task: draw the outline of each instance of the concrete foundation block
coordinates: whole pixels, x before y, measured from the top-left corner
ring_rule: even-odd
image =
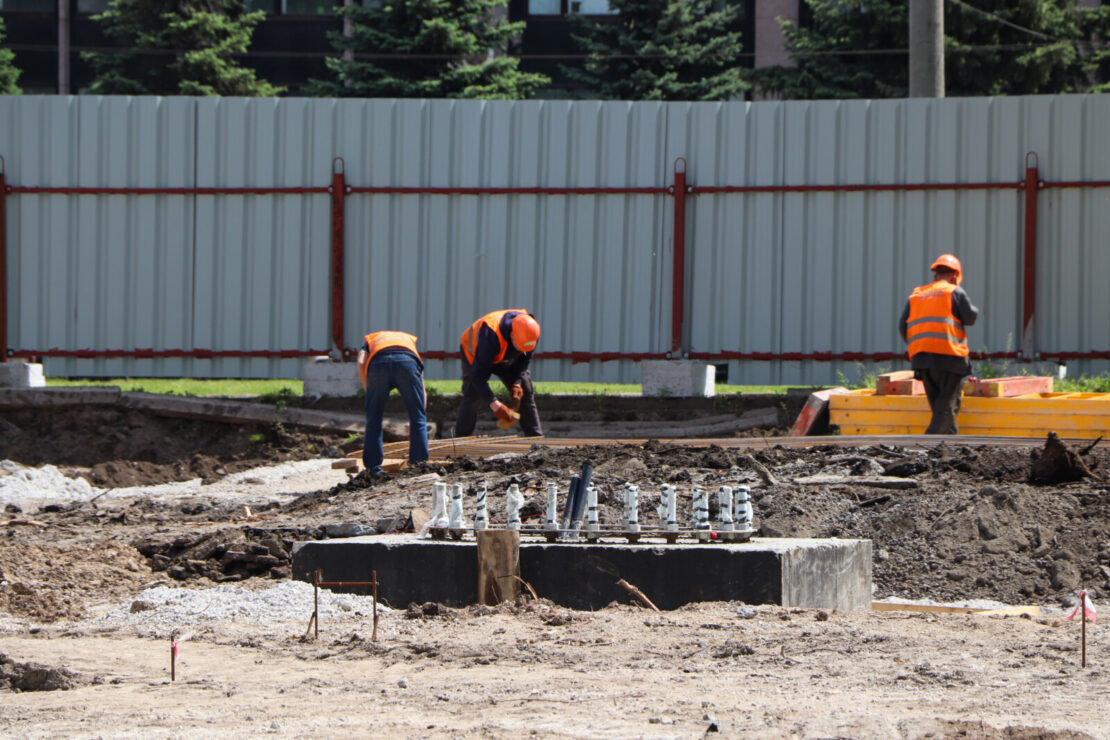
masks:
[[[0,362],[0,388],[26,388],[45,387],[45,379],[42,365],[37,363],[15,362]]]
[[[334,362],[328,356],[308,362],[305,366],[303,396],[325,396],[348,397],[357,396],[362,387],[358,377],[357,364],[353,362]]]
[[[642,395],[649,396],[692,397],[715,397],[715,367],[705,362],[690,360],[652,360],[641,362],[642,380]]]
[[[693,602],[726,601],[846,610],[866,610],[871,603],[872,551],[870,540],[757,538],[743,544],[549,544],[539,539],[520,543],[520,575],[540,596],[572,609],[596,610],[614,601],[629,602],[628,593],[616,583],[622,578],[641,589],[660,609],[674,609]],[[293,554],[294,578],[310,582],[317,568],[325,581],[368,581],[372,571],[378,571],[380,599],[394,608],[431,601],[457,607],[476,603],[478,571],[476,544],[471,533],[461,541],[423,539],[407,534],[295,543]]]

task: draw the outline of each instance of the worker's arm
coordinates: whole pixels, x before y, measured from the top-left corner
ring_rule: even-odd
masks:
[[[522,383],[523,374],[528,370],[533,352],[519,354],[510,364],[508,372],[504,374],[508,386],[519,385]]]
[[[961,288],[957,287],[952,294],[952,307],[953,315],[962,322],[963,326],[971,326],[975,324],[979,314],[979,309],[971,303],[970,299],[966,292]]]
[[[908,325],[910,309],[909,301],[907,300],[906,304],[899,320],[899,328],[900,334],[904,342],[908,344]]]
[[[365,366],[369,360],[368,344],[364,343],[357,356],[357,372],[363,389],[366,390],[367,384],[366,379],[367,375],[365,371]]]
[[[480,398],[495,411],[498,403],[489,383],[494,363],[500,348],[499,341],[492,329],[484,325],[479,330],[473,362],[470,372],[470,378],[472,385]]]

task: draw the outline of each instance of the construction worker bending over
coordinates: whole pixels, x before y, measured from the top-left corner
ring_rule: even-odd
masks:
[[[960,285],[962,281],[962,269],[959,260],[951,254],[943,254],[931,265],[935,281],[914,289],[908,300],[899,322],[900,333],[907,346],[915,378],[923,381],[932,416],[925,434],[958,434],[957,417],[962,401],[962,387],[971,370],[965,327],[973,325],[977,319],[979,312]]]
[[[460,341],[463,358],[462,381],[462,399],[458,410],[454,435],[458,437],[472,435],[476,424],[478,401],[487,404],[499,420],[499,426],[508,429],[518,417],[525,436],[543,436],[534,396],[534,389],[530,376],[529,365],[540,335],[540,327],[535,318],[524,309],[510,309],[492,312],[480,318],[463,333]],[[519,414],[496,399],[489,385],[490,375],[496,375],[508,389],[512,405],[519,408]]]
[[[417,337],[400,331],[379,331],[367,335],[358,355],[357,365],[361,383],[365,391],[366,428],[363,451],[363,463],[371,476],[377,477],[383,474],[381,466],[383,459],[382,424],[386,403],[392,389],[397,388],[409,415],[409,462],[414,463],[428,460],[428,446],[426,416],[426,395],[423,378],[423,364],[416,346]]]

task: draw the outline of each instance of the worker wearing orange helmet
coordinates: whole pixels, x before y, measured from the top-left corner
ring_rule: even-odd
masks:
[[[977,320],[979,312],[960,285],[962,281],[962,267],[955,255],[943,254],[933,262],[934,279],[931,283],[915,288],[908,300],[899,322],[900,333],[907,345],[915,378],[922,380],[933,415],[925,434],[958,434],[957,415],[961,406],[963,383],[971,371],[967,338],[965,329]]]
[[[492,312],[478,319],[463,333],[460,342],[463,357],[462,382],[462,400],[458,409],[454,433],[456,437],[467,436],[473,433],[477,419],[477,405],[479,400],[489,406],[499,421],[499,425],[506,429],[518,418],[518,414],[497,399],[489,385],[490,375],[496,375],[504,384],[514,405],[519,405],[519,422],[526,436],[542,436],[542,430],[534,397],[534,388],[530,377],[529,366],[540,335],[540,325],[526,309],[506,309]]]

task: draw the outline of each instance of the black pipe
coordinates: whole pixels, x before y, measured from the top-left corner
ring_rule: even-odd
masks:
[[[579,479],[577,495],[574,503],[574,507],[571,519],[572,523],[577,522],[581,523],[585,510],[587,499],[587,492],[592,479],[593,469],[591,463],[587,462],[583,466]]]
[[[576,498],[579,488],[579,482],[580,480],[578,476],[572,476],[570,483],[561,529],[565,531],[569,530],[571,525],[572,514],[576,505]]]

